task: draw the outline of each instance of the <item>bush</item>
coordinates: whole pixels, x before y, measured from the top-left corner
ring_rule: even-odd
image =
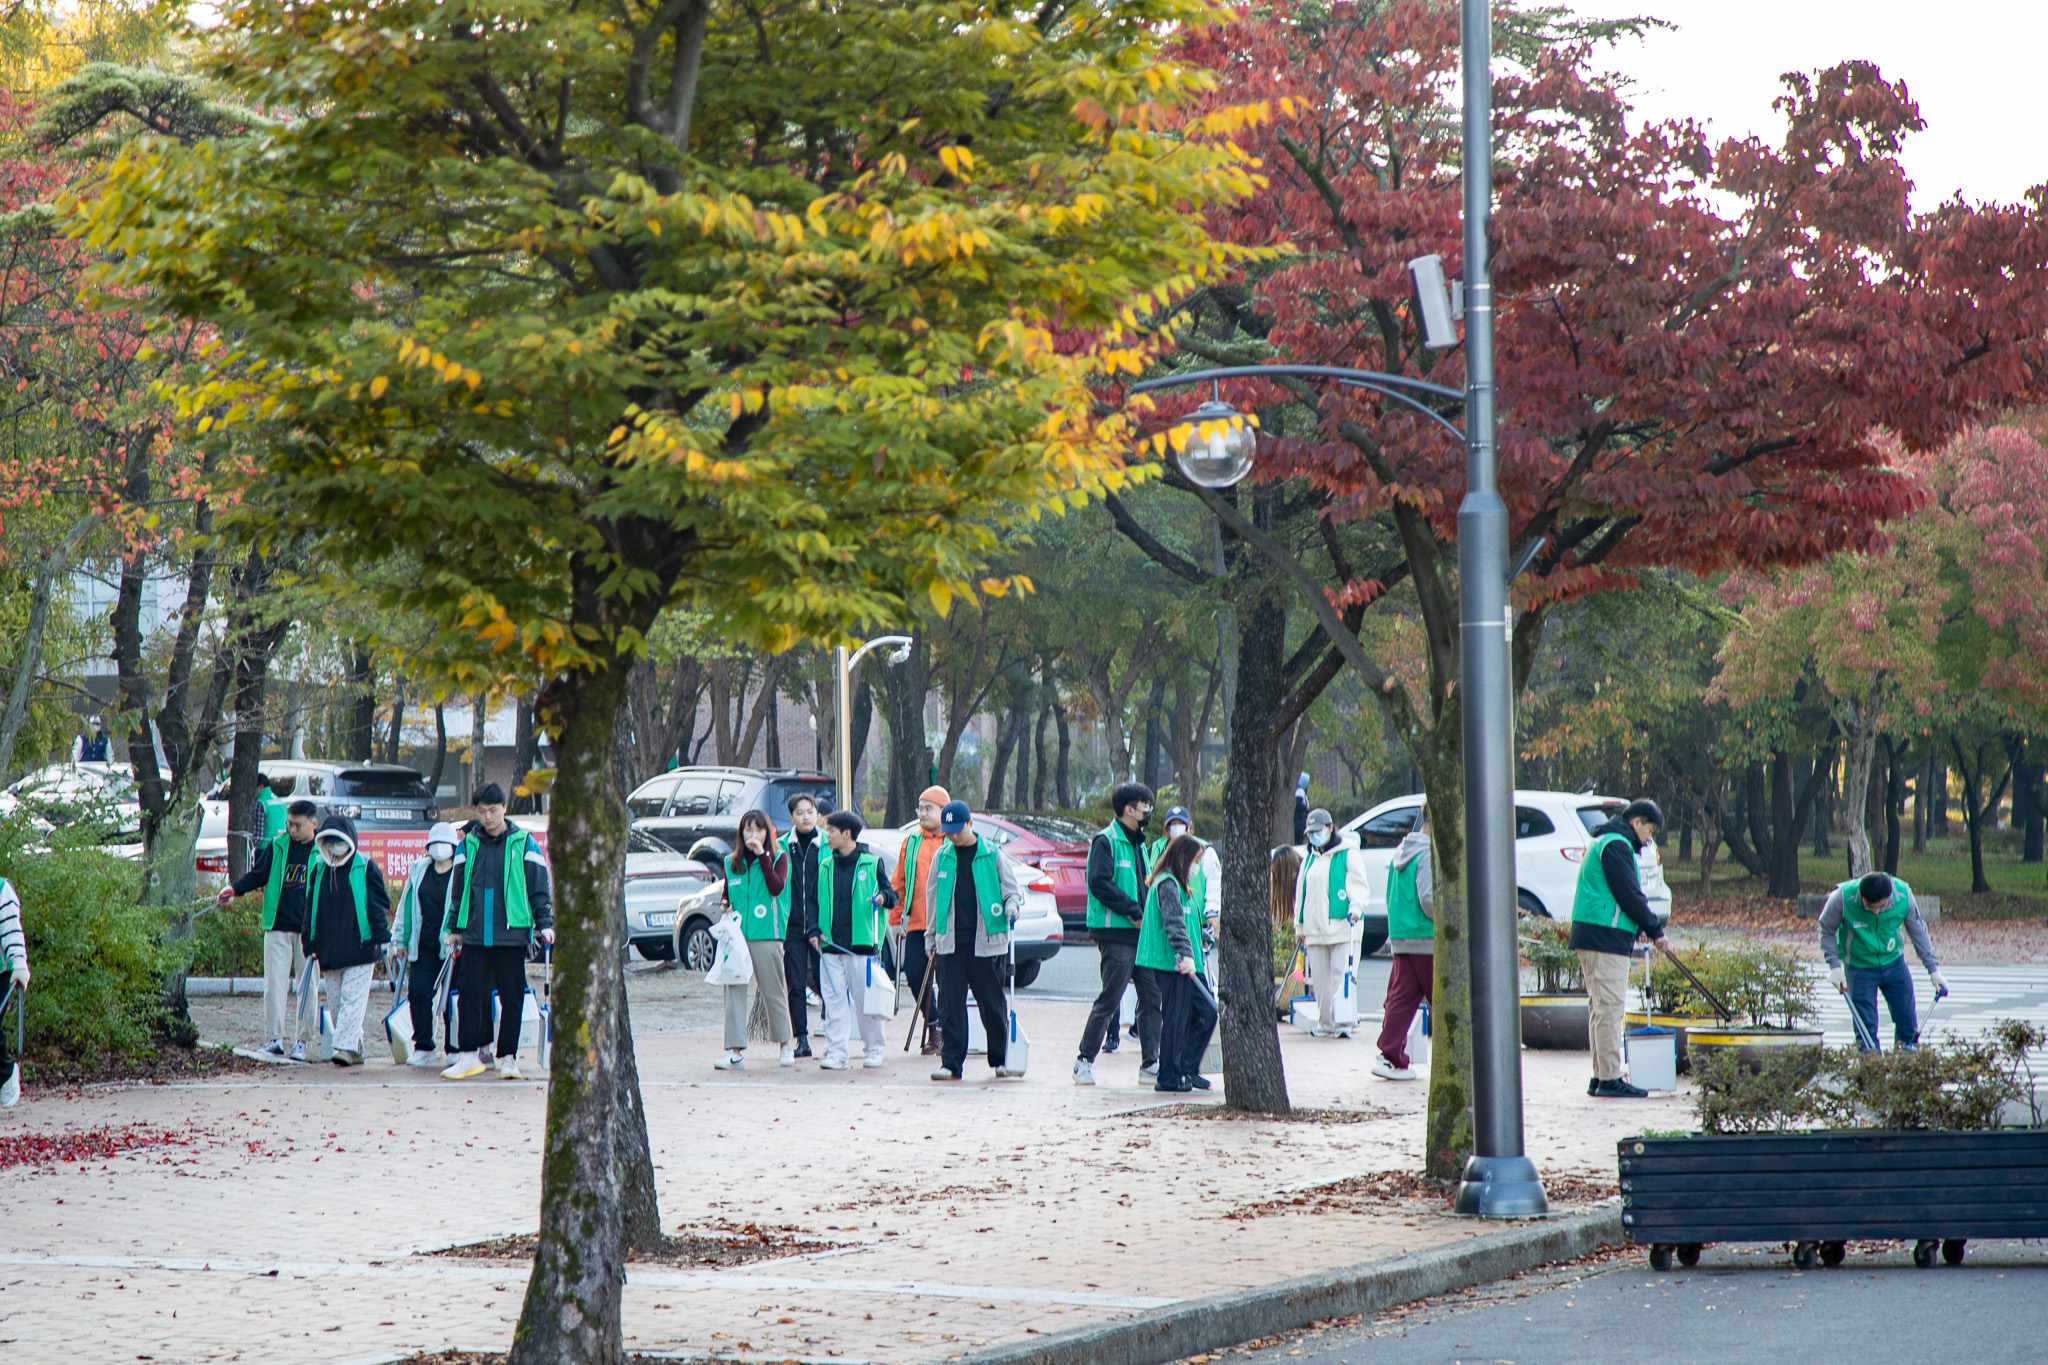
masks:
[[[1531,916],[1522,918],[1520,938],[1520,962],[1534,973],[1534,994],[1576,993],[1585,991],[1582,966],[1575,951],[1569,946],[1569,923]]]
[[[191,975],[260,977],[263,973],[262,896],[252,895],[239,898],[223,909],[208,909],[195,917],[186,946],[190,953],[187,970]]]
[[[25,1019],[27,1059],[74,1062],[150,1053],[168,1021],[161,983],[173,959],[163,943],[169,912],[139,905],[137,865],[84,842],[90,832],[47,831],[21,820],[0,821],[0,874],[14,883],[23,905],[22,920],[34,976]]]
[[[1683,961],[1715,997],[1738,1018],[1756,1026],[1776,1022],[1788,1027],[1814,1016],[1814,983],[1793,951],[1765,944],[1707,944],[1687,950]],[[1659,1012],[1690,1015],[1712,1015],[1715,1009],[1667,954],[1653,960],[1650,975],[1650,994]]]

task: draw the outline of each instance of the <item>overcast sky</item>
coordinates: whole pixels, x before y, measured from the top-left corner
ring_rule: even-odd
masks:
[[[1972,201],[2016,201],[2026,189],[2048,179],[2048,142],[2042,64],[2048,53],[2048,0],[1951,0],[1946,4],[1889,0],[1578,0],[1573,9],[1597,17],[1651,15],[1679,26],[1611,49],[1608,62],[1637,81],[1635,104],[1650,118],[1700,118],[1716,136],[1754,132],[1775,140],[1783,123],[1770,107],[1785,71],[1817,69],[1847,59],[1872,60],[1891,81],[1903,78],[1929,126],[1906,142],[1903,164],[1915,184],[1914,207],[1925,209],[1959,192]]]

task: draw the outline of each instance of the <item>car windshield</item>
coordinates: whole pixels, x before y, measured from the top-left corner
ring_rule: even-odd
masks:
[[[640,829],[629,828],[627,835],[628,853],[652,853],[673,855],[676,851],[664,842]]]
[[[1597,832],[1599,828],[1610,820],[1619,816],[1626,807],[1619,800],[1598,805],[1579,808],[1576,813],[1589,834]]]
[[[760,801],[760,808],[769,815],[778,830],[786,829],[789,823],[788,802],[799,793],[809,795],[821,808],[833,802],[835,783],[827,778],[810,779],[780,779],[770,781],[764,789]]]
[[[335,795],[373,799],[400,799],[416,801],[432,800],[422,775],[411,770],[345,770],[337,775]]]
[[[1079,821],[1061,817],[1029,813],[1005,813],[998,813],[1002,819],[1039,838],[1054,842],[1090,842],[1095,831]]]

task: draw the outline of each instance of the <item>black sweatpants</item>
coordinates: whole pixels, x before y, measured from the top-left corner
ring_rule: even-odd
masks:
[[[437,935],[430,951],[427,942],[427,935],[422,934],[422,954],[431,951],[431,956],[423,956],[409,961],[407,982],[408,998],[413,1031],[414,1049],[433,1051],[436,1032],[434,1014],[434,987],[442,966]],[[447,1051],[455,1051],[454,1039],[444,1037]]]
[[[500,1000],[496,1053],[497,1058],[515,1057],[518,1050],[526,986],[525,973],[527,950],[525,944],[488,946],[463,944],[454,974],[458,994],[459,1051],[474,1052],[491,1045],[491,998],[494,989]]]
[[[1103,1046],[1106,1034],[1115,1028],[1125,985],[1135,983],[1138,995],[1137,1023],[1139,1028],[1143,1067],[1157,1066],[1159,1057],[1161,1013],[1158,985],[1147,973],[1135,972],[1136,944],[1098,941],[1101,990],[1089,1013],[1080,1045],[1079,1057],[1093,1064]]]
[[[7,1023],[7,1015],[22,1007],[20,999],[8,1002],[7,1011],[0,1011],[0,1084],[12,1074],[15,1063],[10,1047],[11,1029]],[[8,988],[12,981],[12,967],[0,970],[0,999],[6,998]]]
[[[962,1073],[968,1049],[967,993],[971,987],[988,1041],[987,1061],[992,1068],[1000,1068],[1006,1063],[1008,1022],[1003,976],[1007,958],[976,956],[971,932],[961,934],[962,944],[938,959],[939,1002],[942,1026],[941,1065],[957,1074]]]
[[[810,988],[816,969],[816,952],[805,938],[789,937],[784,940],[784,971],[793,1041],[800,1044],[808,1041],[808,1012],[806,991]]]
[[[1138,967],[1138,979],[1152,978],[1163,1005],[1157,1088],[1167,1090],[1192,1088],[1192,1079],[1200,1073],[1201,1062],[1217,1022],[1217,1011],[1204,985],[1197,984],[1195,977],[1172,971]]]

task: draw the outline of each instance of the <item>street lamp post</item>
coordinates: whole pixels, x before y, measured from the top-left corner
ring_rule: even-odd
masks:
[[[869,652],[884,645],[897,645],[888,662],[899,665],[908,659],[912,640],[909,636],[889,635],[867,641],[849,656],[847,647],[841,646],[835,648],[835,690],[836,724],[835,774],[836,784],[835,804],[838,809],[858,809],[853,803],[853,777],[851,757],[851,689],[852,671]]]
[[[1467,489],[1458,514],[1461,684],[1468,930],[1472,993],[1474,1148],[1454,1203],[1459,1213],[1490,1217],[1532,1216],[1548,1211],[1540,1177],[1524,1151],[1512,782],[1512,685],[1506,589],[1533,556],[1509,570],[1509,519],[1496,485],[1494,339],[1487,237],[1491,195],[1490,0],[1461,0],[1464,89],[1463,123],[1466,389],[1461,392],[1404,376],[1338,367],[1282,364],[1223,368],[1168,376],[1130,386],[1136,392],[1243,378],[1313,378],[1370,391],[1405,405],[1434,421],[1467,449]],[[1232,485],[1251,470],[1257,436],[1219,394],[1188,417],[1178,464],[1189,480],[1207,489]],[[1435,257],[1413,261],[1429,346],[1456,343]],[[1463,404],[1466,426],[1459,428],[1423,398]]]

